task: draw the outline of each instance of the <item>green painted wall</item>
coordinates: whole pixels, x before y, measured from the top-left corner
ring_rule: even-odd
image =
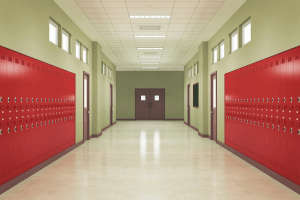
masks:
[[[225,139],[224,132],[224,74],[263,59],[300,45],[300,39],[299,35],[300,29],[300,15],[299,13],[300,1],[296,0],[248,0],[241,7],[220,29],[208,42],[208,70],[206,74],[207,79],[205,86],[208,92],[208,95],[203,97],[203,101],[207,102],[206,107],[210,108],[210,74],[215,71],[217,71],[217,102],[218,110],[217,112],[218,140],[224,143]],[[240,25],[249,17],[251,17],[252,27],[252,41],[231,54],[229,54],[229,34]],[[225,42],[225,57],[221,60],[214,64],[211,64],[212,54],[211,50],[223,39]],[[203,125],[207,127],[208,133],[210,136],[210,114],[209,110],[205,113],[209,122]],[[197,120],[201,120],[201,115],[194,116]],[[185,78],[186,80],[187,67],[185,69]]]
[[[117,119],[135,119],[135,88],[165,88],[165,119],[183,119],[183,104],[184,100],[183,93],[183,72],[145,72],[139,71],[131,72],[133,71],[128,72],[118,71],[117,74],[117,82],[116,80],[118,86],[117,91]]]
[[[108,80],[108,77],[101,77],[99,83],[101,85],[98,90],[93,90],[94,85],[93,75],[94,71],[93,52],[93,47],[92,42],[83,32],[57,5],[54,1],[50,0],[45,1],[37,0],[11,0],[7,1],[1,1],[0,12],[0,24],[1,28],[0,35],[0,45],[61,68],[67,70],[76,74],[76,142],[80,142],[83,138],[83,71],[90,73],[90,112],[90,125],[91,129],[90,134],[97,134],[103,128],[108,125],[107,120],[107,110],[101,106],[109,108],[109,104],[107,98],[109,90],[105,88],[105,84],[111,82],[115,83],[115,67],[105,56],[102,52],[98,51],[99,59],[105,60],[113,70],[113,80]],[[71,34],[71,55],[60,48],[49,42],[49,17],[51,17]],[[79,40],[83,45],[89,49],[88,59],[89,64],[84,63],[75,57],[75,40]],[[101,113],[96,114],[101,117],[95,119],[94,115],[98,106]],[[91,101],[95,96],[99,98],[95,103]],[[100,125],[95,130],[94,124]],[[100,68],[100,66],[95,66]]]
[[[190,124],[198,129],[201,134],[207,135],[208,133],[207,127],[206,125],[208,122],[206,115],[209,109],[207,106],[207,93],[208,93],[207,88],[207,76],[206,76],[208,69],[208,62],[207,58],[208,48],[208,43],[204,42],[199,46],[199,50],[191,60],[185,65],[184,70],[184,105],[185,109],[184,116],[184,121],[187,122],[187,85],[190,84]],[[193,84],[199,83],[199,107],[193,107]],[[193,65],[198,62],[198,67],[199,73],[189,78],[188,69],[195,66]]]

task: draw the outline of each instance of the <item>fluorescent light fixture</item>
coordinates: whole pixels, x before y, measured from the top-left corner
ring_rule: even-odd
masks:
[[[140,56],[140,58],[161,58],[161,56]]]
[[[169,15],[131,15],[128,17],[133,18],[152,18],[150,19],[157,18],[155,19],[159,18],[163,18],[163,19],[167,18],[167,19],[172,17]]]
[[[147,68],[151,69],[152,68],[152,69],[157,68],[159,67],[142,67],[143,68]]]
[[[167,36],[165,35],[152,35],[146,36],[148,35],[142,35],[140,36],[134,35],[134,37],[141,37],[142,38],[149,37],[153,38],[151,37],[159,38],[163,37],[163,38]]]
[[[143,65],[158,65],[160,63],[140,63]]]
[[[139,50],[160,50],[164,48],[162,48],[136,48]]]

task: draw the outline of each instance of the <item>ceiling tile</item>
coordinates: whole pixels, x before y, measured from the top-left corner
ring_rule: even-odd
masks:
[[[106,8],[126,8],[126,3],[124,2],[118,2],[106,1],[102,1],[103,6]]]
[[[101,2],[96,2],[90,1],[88,2],[76,2],[78,3],[80,7],[85,8],[103,8],[103,6]]]
[[[108,18],[108,15],[103,13],[101,14],[86,14],[88,18],[89,17],[90,19],[95,18]]]
[[[207,23],[209,23],[210,19],[192,19],[188,22],[191,24]]]
[[[193,8],[197,7],[198,2],[194,1],[196,2],[175,2],[174,7],[175,8]]]
[[[130,8],[149,8],[147,9],[156,8],[172,8],[174,4],[173,2],[159,1],[160,2],[146,1],[141,2],[133,1],[126,1],[127,7]]]

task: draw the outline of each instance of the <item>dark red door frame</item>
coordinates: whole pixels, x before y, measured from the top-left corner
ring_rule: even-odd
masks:
[[[113,125],[113,86],[114,85],[110,84],[110,94],[111,92],[110,99],[110,125]]]
[[[212,73],[211,74],[211,111],[210,109],[211,115],[211,134],[210,139],[216,141],[217,143],[217,71],[216,71]],[[215,113],[216,117],[215,116],[216,120],[216,125],[214,128],[213,119],[213,78],[215,74],[216,78],[216,109]],[[213,135],[213,131],[215,127],[216,135],[216,139]]]
[[[190,125],[190,84],[188,84],[187,87],[187,125]]]
[[[89,73],[88,73],[84,71],[83,72],[83,142],[85,141],[84,137],[85,131],[88,131],[87,132],[87,140],[91,139],[90,138],[89,121],[90,121],[89,116],[90,116],[89,109],[90,111],[89,107],[90,109],[89,100]],[[84,85],[84,79],[86,75],[88,77],[87,84],[87,113],[85,113],[84,102],[84,91],[85,93],[84,88],[85,90]],[[87,114],[87,130],[86,130],[85,129],[84,122],[85,124],[84,119],[84,115]]]

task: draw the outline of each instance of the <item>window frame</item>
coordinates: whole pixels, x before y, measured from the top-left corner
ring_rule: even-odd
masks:
[[[81,43],[80,42],[76,40],[75,47],[75,57],[78,58],[80,61],[81,59]],[[79,50],[78,52],[77,53],[77,44],[79,46]],[[79,52],[79,57],[77,57],[77,55],[78,53]]]
[[[70,53],[70,42],[71,34],[64,29],[62,31],[62,49],[67,52]],[[66,35],[67,37],[68,44],[67,45],[67,49],[68,50],[64,49],[64,41],[63,37],[64,39],[63,35]]]
[[[195,76],[196,75],[199,73],[198,66],[198,60],[194,65]]]
[[[105,75],[106,69],[106,65],[103,61],[102,63],[102,74]]]
[[[242,34],[241,32],[242,40],[241,38],[242,46],[243,46],[249,43],[250,41],[251,43],[252,37],[252,27],[251,18],[250,18],[245,21],[247,22],[244,22],[241,26],[241,30]],[[244,43],[244,28],[248,26],[250,23],[250,40],[248,42]]]
[[[230,35],[230,53],[232,53],[239,49],[239,33],[238,29],[235,29]],[[237,35],[236,48],[237,49],[233,50],[233,38],[236,34]]]
[[[218,46],[217,46],[213,48],[212,51],[212,64],[216,64],[214,63],[218,62]],[[216,56],[215,54],[216,51]]]
[[[60,25],[53,20],[54,19],[49,18],[49,40],[51,43],[57,46],[59,46],[59,27]],[[56,43],[54,43],[54,42],[50,40],[51,36],[50,38],[51,34],[50,29],[50,24],[56,28]]]
[[[87,64],[88,64],[88,49],[84,46],[82,46],[82,61]],[[84,57],[85,55],[85,60],[84,61]],[[84,53],[85,50],[85,54]]]
[[[219,43],[219,60],[223,59],[225,56],[225,42],[223,39],[223,41]],[[221,47],[223,44],[223,57],[221,57]]]

